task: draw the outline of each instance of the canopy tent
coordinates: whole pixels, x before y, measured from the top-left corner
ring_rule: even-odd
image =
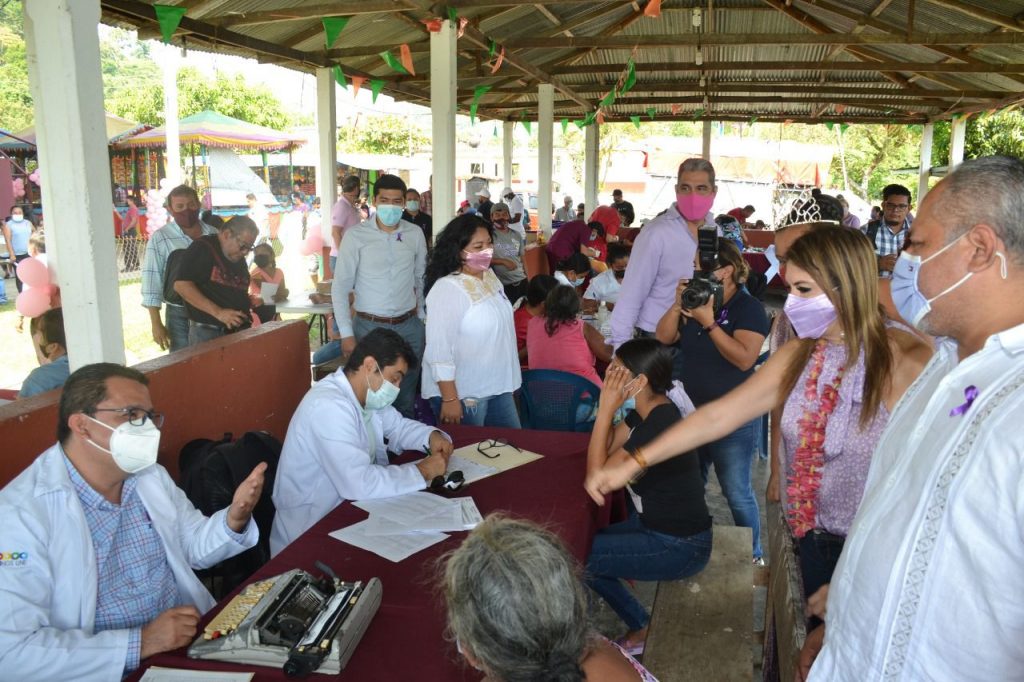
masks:
[[[0,132],[0,149],[10,154],[34,151],[36,144],[36,134],[34,125],[12,135]],[[106,111],[105,116],[106,135],[109,143],[113,144],[125,137],[141,131],[147,130],[150,126],[143,124],[137,124],[115,115]]]
[[[259,202],[264,205],[277,205],[278,201],[270,191],[267,183],[250,169],[239,155],[230,149],[214,148],[209,150],[207,159],[209,170],[210,184],[209,188],[212,207],[228,207],[245,206],[247,193],[255,194]]]
[[[206,110],[180,120],[179,127],[180,143],[204,145],[209,148],[226,148],[247,151],[272,151],[297,148],[307,142],[303,136],[287,133],[256,125],[209,110]],[[166,127],[162,126],[139,134],[122,139],[115,146],[122,148],[166,148]]]

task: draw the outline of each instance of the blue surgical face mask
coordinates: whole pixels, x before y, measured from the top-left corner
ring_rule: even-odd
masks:
[[[635,395],[640,392],[638,391],[629,396],[623,403],[621,409],[626,412],[636,409]],[[631,389],[631,385],[639,379],[639,377],[635,377],[623,387],[623,393],[628,395]]]
[[[385,379],[378,365],[377,364],[376,371],[380,376],[382,383],[380,387],[376,389],[371,388],[367,377],[367,391],[365,405],[366,410],[380,410],[391,406],[398,396],[401,389]]]
[[[420,206],[420,202],[415,200],[411,200],[406,202],[406,209],[410,212],[415,212],[419,211]]]
[[[380,223],[388,227],[395,227],[399,222],[403,212],[403,207],[389,204],[382,204],[376,206],[376,215]]]
[[[901,317],[915,327],[920,327],[922,321],[931,309],[931,303],[956,289],[973,276],[974,272],[969,272],[952,285],[930,299],[926,298],[919,289],[918,280],[922,266],[949,249],[968,233],[965,233],[925,259],[905,251],[900,254],[893,271],[891,287],[891,292],[894,304]],[[997,251],[997,256],[1002,259],[1002,276],[1006,278],[1006,269],[1005,256]]]

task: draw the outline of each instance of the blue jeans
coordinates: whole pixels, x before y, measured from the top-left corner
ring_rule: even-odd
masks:
[[[751,468],[756,447],[756,439],[758,435],[759,419],[754,419],[723,438],[698,448],[703,479],[707,482],[709,470],[713,463],[718,481],[726,498],[736,525],[752,529],[753,558],[760,558],[763,553],[760,538],[760,525],[759,510],[751,479]]]
[[[632,579],[645,581],[676,580],[695,575],[705,567],[710,557],[712,546],[712,529],[691,536],[680,537],[653,531],[643,526],[637,513],[633,511],[628,520],[607,527],[596,534],[586,565],[586,583],[603,598],[632,631],[641,629],[648,624],[650,615],[620,579]]]
[[[190,321],[189,330],[189,346],[195,345],[219,338],[225,335],[225,328],[204,324],[200,324]]]
[[[333,360],[341,356],[341,344],[340,340],[333,340],[317,349],[312,356],[312,364],[317,365]]]
[[[186,308],[183,306],[177,306],[166,304],[165,321],[165,325],[167,329],[170,343],[169,348],[170,352],[174,352],[189,347],[189,321]]]
[[[805,598],[808,598],[824,585],[830,583],[845,542],[844,537],[825,532],[815,528],[798,541],[798,555]],[[808,631],[822,622],[818,617],[811,617],[808,622]]]
[[[353,319],[353,330],[357,342],[375,328],[381,327],[393,330],[405,339],[410,345],[417,359],[417,367],[409,371],[400,384],[400,393],[393,406],[405,417],[410,419],[414,418],[414,403],[420,377],[420,364],[423,357],[425,345],[425,329],[423,323],[416,315],[398,324],[389,324],[370,321],[356,315]]]
[[[337,256],[329,256],[329,260],[330,268],[332,273],[332,277],[335,271],[337,259]]]
[[[462,399],[463,416],[461,424],[475,426],[484,426],[520,429],[521,425],[512,392],[510,392],[484,398]],[[440,425],[440,411],[442,403],[440,397],[431,397],[429,401],[435,416]],[[476,404],[471,404],[474,399]]]

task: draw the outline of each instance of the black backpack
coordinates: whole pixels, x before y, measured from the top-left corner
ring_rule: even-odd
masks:
[[[260,531],[257,545],[221,563],[205,572],[215,597],[219,599],[232,590],[270,559],[269,538],[275,512],[272,495],[277,466],[282,447],[281,443],[267,432],[249,431],[232,443],[232,433],[225,433],[221,440],[196,439],[189,442],[181,449],[179,460],[180,486],[194,506],[205,515],[209,516],[229,506],[237,488],[260,462],[267,462],[268,466],[261,497],[253,511],[253,519]]]

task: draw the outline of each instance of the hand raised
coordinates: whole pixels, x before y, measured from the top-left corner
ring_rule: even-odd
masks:
[[[236,533],[241,533],[249,521],[253,510],[260,499],[264,483],[264,476],[268,466],[267,462],[262,462],[255,467],[247,478],[236,489],[227,517],[228,524]]]

